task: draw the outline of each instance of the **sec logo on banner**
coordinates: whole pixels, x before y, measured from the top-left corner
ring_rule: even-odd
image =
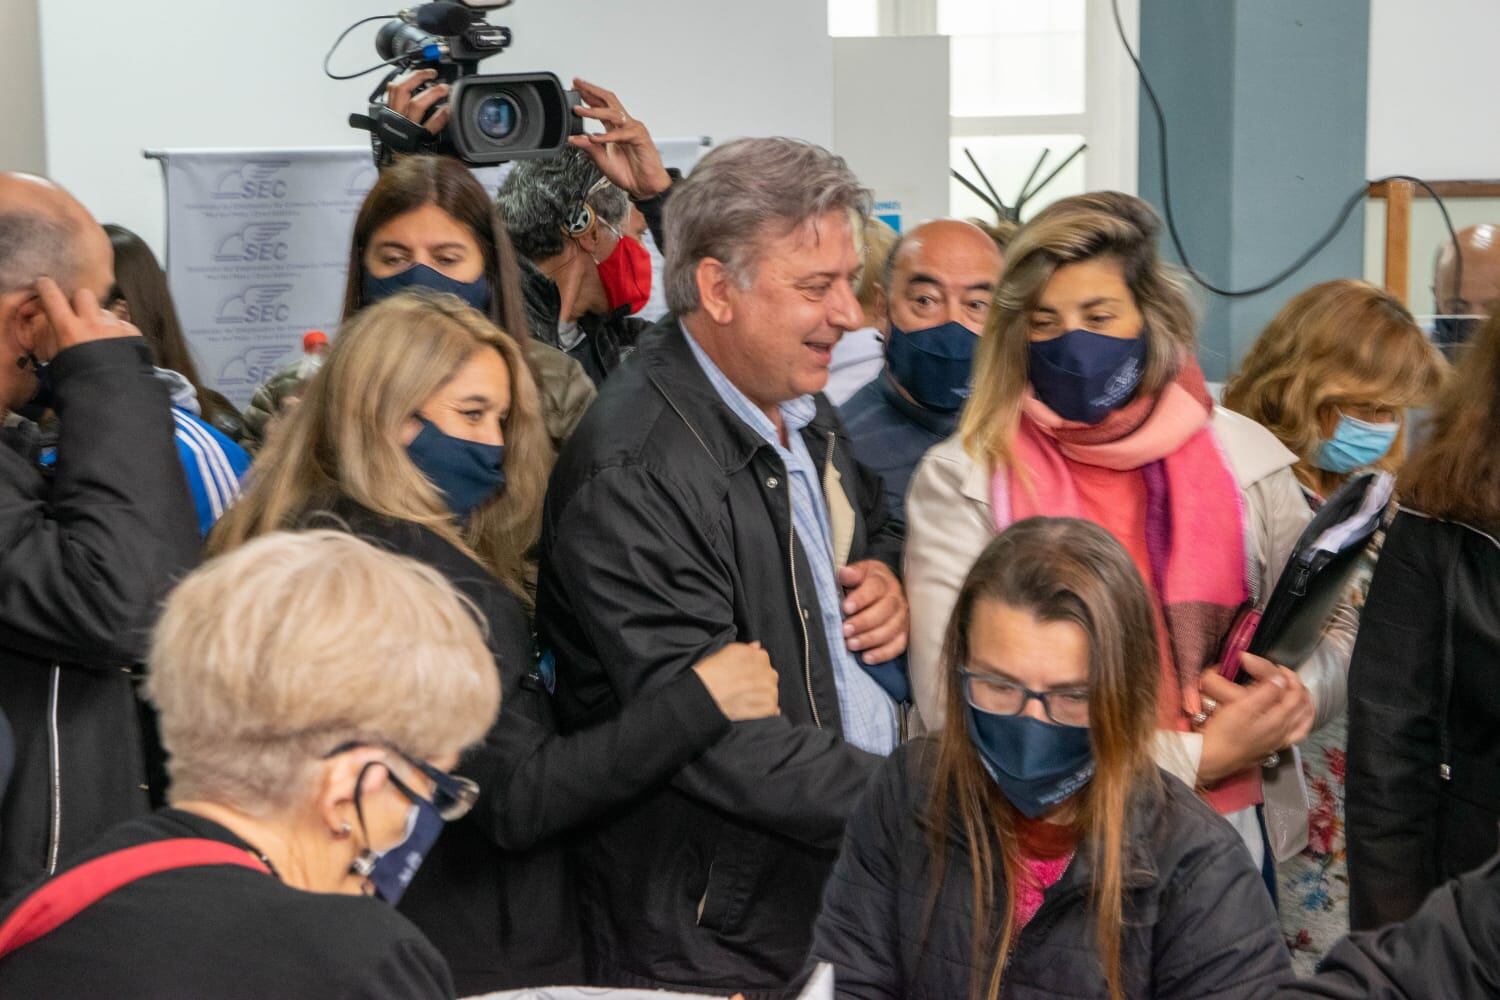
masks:
[[[219,384],[227,388],[244,387],[255,388],[267,381],[289,361],[294,349],[287,344],[251,346],[239,354],[231,357],[220,368],[217,379]]]
[[[287,260],[289,253],[289,243],[279,238],[292,226],[290,222],[253,222],[231,232],[219,242],[214,258],[215,262],[228,263],[240,262],[253,263],[281,262]]]
[[[224,173],[218,180],[215,186],[214,198],[221,200],[279,200],[285,198],[287,193],[287,181],[281,176],[283,170],[290,165],[290,160],[259,160],[248,162],[236,169]]]
[[[286,323],[290,316],[290,307],[282,298],[294,287],[288,283],[250,285],[241,292],[222,301],[216,313],[216,322],[220,324],[269,324]]]

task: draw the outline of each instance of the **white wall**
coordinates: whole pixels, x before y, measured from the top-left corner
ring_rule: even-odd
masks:
[[[323,76],[322,56],[340,30],[355,19],[413,5],[414,0],[137,0],[103,3],[98,0],[48,0],[40,5],[48,173],[74,191],[101,219],[134,228],[161,250],[163,227],[160,169],[140,155],[146,147],[291,147],[359,144],[362,136],[346,127],[348,113],[361,110],[378,74],[344,84]],[[717,141],[741,135],[786,134],[828,144],[832,141],[832,48],[827,33],[826,0],[634,0],[521,0],[490,18],[514,29],[514,47],[483,64],[488,72],[550,69],[567,81],[577,74],[618,91],[628,108],[660,137],[710,135]],[[345,72],[372,64],[375,23],[356,30],[334,58],[334,70]]]
[[[834,38],[835,149],[873,192],[877,203],[898,202],[903,232],[926,220],[949,215],[949,39],[944,36]]]
[[[1403,172],[1427,179],[1486,179],[1500,177],[1500,128],[1496,128],[1496,75],[1495,42],[1500,36],[1500,4],[1493,0],[1372,0],[1368,101],[1369,111],[1367,165],[1371,177]]]

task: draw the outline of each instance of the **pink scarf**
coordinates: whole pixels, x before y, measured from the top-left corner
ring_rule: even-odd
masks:
[[[1180,692],[1196,688],[1201,671],[1215,665],[1223,639],[1248,596],[1243,503],[1239,487],[1211,429],[1212,401],[1195,360],[1186,359],[1177,380],[1155,397],[1138,399],[1092,427],[1064,420],[1028,392],[1008,469],[997,470],[991,485],[996,530],[1032,516],[1086,516],[1077,489],[1064,459],[1121,472],[1140,470],[1147,492],[1145,536],[1151,571],[1149,581],[1159,604],[1169,642],[1162,650],[1162,723],[1183,732],[1190,729]],[[1259,775],[1252,771],[1219,783],[1206,797],[1223,814],[1260,802]]]

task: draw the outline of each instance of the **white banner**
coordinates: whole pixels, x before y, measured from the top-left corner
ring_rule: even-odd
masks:
[[[261,383],[299,357],[302,334],[317,328],[333,336],[341,313],[353,220],[378,175],[367,146],[301,149],[180,149],[147,152],[163,162],[167,209],[167,274],[185,334],[205,382],[243,409]],[[706,148],[706,138],[660,141],[663,159],[687,172]],[[653,257],[653,302],[643,313],[654,317],[665,311],[661,298],[661,259],[648,238]],[[509,166],[477,169],[475,173],[493,197]]]
[[[290,150],[168,150],[155,155],[162,158],[166,184],[168,278],[183,326],[205,382],[243,408],[259,384],[299,357],[301,336],[312,328],[334,333],[340,315],[354,214],[377,177],[368,147]]]

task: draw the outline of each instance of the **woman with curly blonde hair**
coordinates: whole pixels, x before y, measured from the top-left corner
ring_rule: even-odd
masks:
[[[1443,382],[1448,366],[1401,302],[1368,282],[1345,279],[1321,283],[1297,295],[1271,320],[1225,388],[1224,404],[1269,429],[1298,459],[1293,470],[1313,511],[1356,473],[1368,469],[1397,474],[1405,457],[1410,409],[1431,403]],[[1299,748],[1312,802],[1309,846],[1277,868],[1282,927],[1299,973],[1307,975],[1349,927],[1349,887],[1345,831],[1346,713],[1341,713]],[[1349,606],[1356,615],[1363,605],[1384,532],[1372,544],[1355,580]]]
[[[1447,365],[1400,301],[1367,282],[1345,279],[1318,284],[1293,298],[1267,326],[1226,386],[1223,405],[1262,424],[1299,458],[1294,471],[1304,488],[1317,497],[1328,497],[1353,472],[1367,467],[1397,473],[1404,455],[1408,430],[1407,411],[1431,402],[1443,381]]]

